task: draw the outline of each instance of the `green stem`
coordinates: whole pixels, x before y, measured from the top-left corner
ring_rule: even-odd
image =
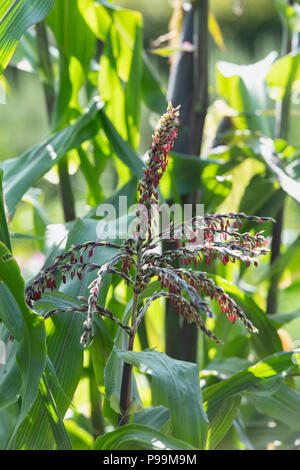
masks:
[[[66,222],[76,219],[75,209],[75,205],[74,198],[72,190],[68,168],[68,159],[66,154],[60,160],[58,164],[59,180],[62,201],[64,216]]]
[[[123,368],[121,389],[120,396],[120,406],[121,414],[119,415],[118,424],[119,427],[125,425],[129,423],[129,414],[130,400],[132,381],[132,373],[133,365],[125,362],[124,363]],[[134,292],[132,312],[131,321],[131,333],[129,339],[128,347],[128,351],[133,351],[134,343],[135,338],[137,329],[137,319],[139,299],[139,292]],[[141,266],[142,247],[142,243],[139,242],[137,251],[136,272],[136,276],[138,276]]]
[[[91,357],[90,358],[90,362],[89,366],[90,370],[89,385],[89,391],[91,407],[91,419],[93,431],[93,435],[94,439],[101,435],[105,433],[105,429],[103,417],[102,412],[101,400],[101,396],[98,389],[96,381]]]

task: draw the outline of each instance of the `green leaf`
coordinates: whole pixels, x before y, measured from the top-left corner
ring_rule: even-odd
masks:
[[[52,370],[47,366],[46,371],[47,380],[57,408],[62,418],[63,418],[69,406],[81,376],[83,368],[83,350],[80,340],[83,330],[84,314],[64,312],[52,317],[46,321],[47,339],[47,350],[49,358],[54,367],[56,378]],[[55,442],[51,428],[46,415],[46,411],[40,397],[38,397],[29,416],[21,427],[17,436],[16,448],[52,450]],[[47,295],[40,302],[36,303],[35,308],[40,304],[40,311],[65,306],[70,306],[78,305],[77,295],[87,295],[89,284],[94,277],[94,272],[83,276],[82,280],[76,279],[63,286],[63,292]],[[82,243],[88,240],[97,240],[96,231],[98,220],[78,219],[73,225],[69,233],[66,250],[74,243]],[[113,250],[100,248],[96,250],[92,261],[101,264],[112,256]]]
[[[4,71],[10,60],[21,36],[27,29],[36,23],[42,21],[52,8],[56,0],[17,0],[19,1],[3,0],[0,6],[0,42],[1,46],[0,51],[0,75]]]
[[[47,21],[53,32],[60,51],[63,51],[64,55],[69,58],[73,56],[77,58],[86,71],[89,67],[90,62],[94,55],[96,46],[96,39],[93,33],[81,15],[80,8],[81,0],[64,0],[63,2],[57,1],[54,7],[48,16]]]
[[[259,116],[257,111],[268,109],[268,99],[266,91],[265,78],[277,54],[272,52],[264,59],[254,64],[243,66],[225,62],[219,62],[217,66],[217,81],[218,93],[226,99],[232,108],[242,115],[234,121],[238,127],[244,129],[248,128],[252,131],[260,131],[267,135],[272,135],[270,120],[265,116]]]
[[[213,419],[224,400],[243,392],[249,391],[253,392],[258,387],[265,384],[270,380],[276,377],[284,377],[289,370],[300,371],[300,349],[291,351],[274,354],[265,358],[254,365],[244,370],[221,382],[206,388],[203,391],[204,407],[210,420]]]
[[[142,352],[117,351],[118,356],[127,362],[132,364],[141,371],[151,375],[152,401],[154,406],[162,405],[169,408],[172,428],[172,435],[177,438],[183,440],[200,449],[204,447],[207,429],[207,419],[203,409],[198,368],[196,364],[175,360],[160,352],[150,350]]]
[[[190,450],[195,449],[187,443],[161,433],[149,427],[135,424],[129,424],[109,433],[107,433],[97,438],[92,448],[94,450],[161,450],[159,451],[168,450]]]
[[[221,29],[217,20],[214,14],[210,11],[209,12],[208,21],[208,25],[209,31],[214,40],[214,41],[223,52],[226,50],[222,33]]]
[[[116,413],[120,413],[120,396],[122,380],[123,363],[118,354],[118,351],[116,347],[114,347],[108,359],[106,364],[104,373],[105,387],[105,395],[110,404],[110,406]],[[143,410],[143,405],[141,401],[135,379],[133,377],[130,396],[130,400],[129,413],[133,414],[142,410]],[[123,335],[120,332],[119,338],[124,341]]]
[[[290,313],[278,314],[272,314],[272,316],[270,318],[273,323],[277,326],[279,327],[296,319],[300,317],[300,310],[298,310],[298,311]]]
[[[107,137],[115,151],[120,160],[128,166],[134,174],[136,174],[140,179],[143,175],[143,168],[144,166],[142,161],[136,152],[132,148],[127,141],[122,138],[104,111],[101,111],[100,118],[103,129],[106,133]]]
[[[281,384],[278,390],[270,396],[265,397],[258,395],[248,395],[247,398],[263,413],[272,418],[280,421],[291,429],[298,431],[300,431],[300,393],[297,391],[284,384]]]
[[[9,232],[8,228],[6,215],[5,211],[5,207],[3,191],[2,185],[3,177],[3,170],[0,170],[0,241],[4,243],[9,250],[11,251],[11,246]]]
[[[78,6],[82,16],[90,28],[94,33],[97,38],[104,42],[106,41],[110,26],[111,26],[111,17],[108,10],[99,2],[95,2],[94,0],[80,0]],[[114,7],[112,4],[111,6],[113,9]]]
[[[162,426],[169,420],[170,416],[169,410],[161,405],[156,407],[150,407],[146,408],[142,411],[134,415],[133,420],[133,424],[146,425],[152,428],[152,429],[161,430]]]
[[[275,5],[279,13],[281,20],[284,25],[288,27],[291,33],[300,33],[300,5],[296,3],[292,5],[285,0],[275,0]]]
[[[270,69],[266,77],[266,82],[268,86],[271,98],[278,100],[282,100],[285,95],[290,93],[292,89],[294,91],[299,90],[300,84],[299,80],[300,78],[300,53],[292,53],[277,60]]]
[[[132,56],[129,75],[125,88],[125,117],[127,129],[128,140],[132,147],[136,149],[139,144],[139,133],[141,104],[141,84],[143,68],[142,51],[143,41],[142,17],[139,13],[135,12],[135,15],[131,15],[133,20],[131,26],[131,34],[134,39],[134,44],[132,48]],[[123,24],[122,26],[128,30],[129,25],[128,22],[128,14],[124,11],[123,18]]]
[[[64,423],[71,442],[73,450],[90,450],[92,445],[94,441],[92,436],[86,430],[81,427],[73,420],[67,419]]]
[[[80,167],[82,171],[87,183],[91,194],[93,199],[93,206],[97,205],[103,197],[103,192],[98,179],[97,175],[93,166],[90,162],[86,152],[84,151],[82,147],[78,147],[77,151],[80,161]]]
[[[152,111],[160,115],[164,113],[167,108],[167,102],[165,94],[165,90],[163,88],[159,78],[156,74],[155,70],[145,52],[143,52],[143,70],[141,88],[142,94],[142,98],[146,106]]]
[[[16,341],[11,346],[8,353],[6,357],[6,363],[2,365],[0,375],[0,409],[8,406],[14,403],[18,400],[20,396],[20,392],[22,384],[20,372],[19,368],[16,361],[16,352],[18,348],[18,344]]]
[[[240,406],[241,400],[241,395],[237,395],[224,400],[210,424],[208,432],[206,447],[207,450],[213,450],[225,436],[229,430],[235,418]]]
[[[57,447],[60,450],[72,450],[72,446],[65,428],[62,419],[54,401],[46,376],[44,375],[42,381],[41,379],[39,390],[42,401],[47,412],[48,419],[50,423]]]
[[[269,168],[275,175],[282,189],[290,196],[300,205],[300,183],[288,175],[285,170],[281,167],[281,163],[278,158],[275,154],[274,143],[271,139],[263,138],[265,139],[260,139],[260,145],[259,143],[260,152],[265,162]],[[299,57],[300,60],[300,54]]]
[[[97,121],[97,116],[103,104],[99,99],[93,102],[87,112],[78,118],[78,120],[73,124],[56,133],[45,141],[38,145],[27,151],[19,157],[1,162],[1,166],[4,171],[4,192],[9,212],[14,212],[17,204],[28,189],[33,184],[58,163],[61,157],[66,153],[73,148],[77,148],[82,143],[95,135],[99,126],[99,121]]]
[[[25,284],[20,272],[18,265],[4,244],[0,242],[0,281],[4,283],[13,298],[10,300],[16,304],[20,313],[20,317],[16,320],[10,319],[10,323],[6,321],[5,311],[1,311],[1,317],[8,328],[13,324],[13,334],[15,334],[18,342],[18,350],[16,355],[16,359],[20,370],[22,383],[20,394],[22,398],[22,403],[20,411],[13,434],[10,439],[10,448],[14,448],[14,439],[18,429],[28,414],[32,406],[37,394],[40,379],[45,367],[46,359],[45,330],[43,320],[29,310],[25,302]]]

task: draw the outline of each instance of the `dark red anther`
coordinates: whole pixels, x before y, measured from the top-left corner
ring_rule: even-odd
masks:
[[[80,281],[82,278],[82,274],[79,270],[77,273],[77,276]]]
[[[62,280],[65,285],[66,283],[66,277],[63,273]]]

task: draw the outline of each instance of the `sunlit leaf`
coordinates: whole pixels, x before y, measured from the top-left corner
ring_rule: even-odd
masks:
[[[1,75],[9,62],[21,36],[28,28],[38,22],[42,21],[45,16],[49,13],[55,2],[55,0],[21,0],[17,1],[5,0],[0,4],[0,42],[1,46],[0,51],[0,73]]]

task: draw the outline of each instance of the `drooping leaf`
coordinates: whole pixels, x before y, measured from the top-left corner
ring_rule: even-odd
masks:
[[[253,392],[258,387],[277,377],[285,377],[289,370],[300,371],[300,354],[299,350],[278,353],[267,357],[250,367],[217,384],[208,387],[203,390],[204,407],[210,420],[215,416],[223,401],[232,396],[248,391]]]
[[[142,412],[135,414],[133,418],[133,424],[147,425],[153,429],[161,430],[162,426],[169,420],[170,416],[169,410],[161,405],[156,407],[149,407],[145,408]]]
[[[86,113],[79,117],[75,123],[58,132],[40,144],[27,151],[19,157],[1,162],[1,167],[4,172],[4,184],[3,188],[8,208],[10,212],[14,212],[17,204],[30,186],[34,183],[59,162],[60,158],[71,149],[77,147],[86,140],[94,136],[98,129],[99,123],[97,119],[97,115],[104,104],[100,100],[95,100]]]
[[[266,138],[262,138],[259,145],[261,154],[265,162],[272,172],[276,177],[282,189],[290,196],[300,205],[300,182],[288,175],[282,167],[274,151],[274,144],[272,140]],[[300,54],[299,59],[300,61]]]
[[[288,425],[289,428],[299,432],[300,430],[300,393],[285,384],[282,383],[277,391],[269,396],[264,396],[252,394],[248,396],[249,400],[265,414],[272,418],[280,421],[284,424]]]
[[[199,378],[199,373],[197,365],[190,363],[176,360],[156,351],[145,351],[141,352],[117,351],[117,354],[124,360],[132,364],[141,371],[151,375],[152,401],[154,406],[162,405],[169,408],[173,436],[183,440],[200,449],[204,447],[207,429],[207,419],[203,409]]]
[[[165,435],[149,427],[136,424],[128,424],[130,425],[123,426],[116,430],[105,434],[97,438],[92,448],[94,450],[161,450],[159,451],[167,450],[196,449],[185,442]]]
[[[240,114],[240,118],[234,120],[239,128],[245,129],[247,128],[252,131],[261,131],[266,135],[272,135],[270,119],[265,116],[259,115],[258,111],[268,109],[268,98],[266,90],[265,78],[277,54],[271,53],[264,59],[254,64],[242,66],[225,62],[219,62],[217,68],[217,85],[219,94],[227,100],[230,106]]]

